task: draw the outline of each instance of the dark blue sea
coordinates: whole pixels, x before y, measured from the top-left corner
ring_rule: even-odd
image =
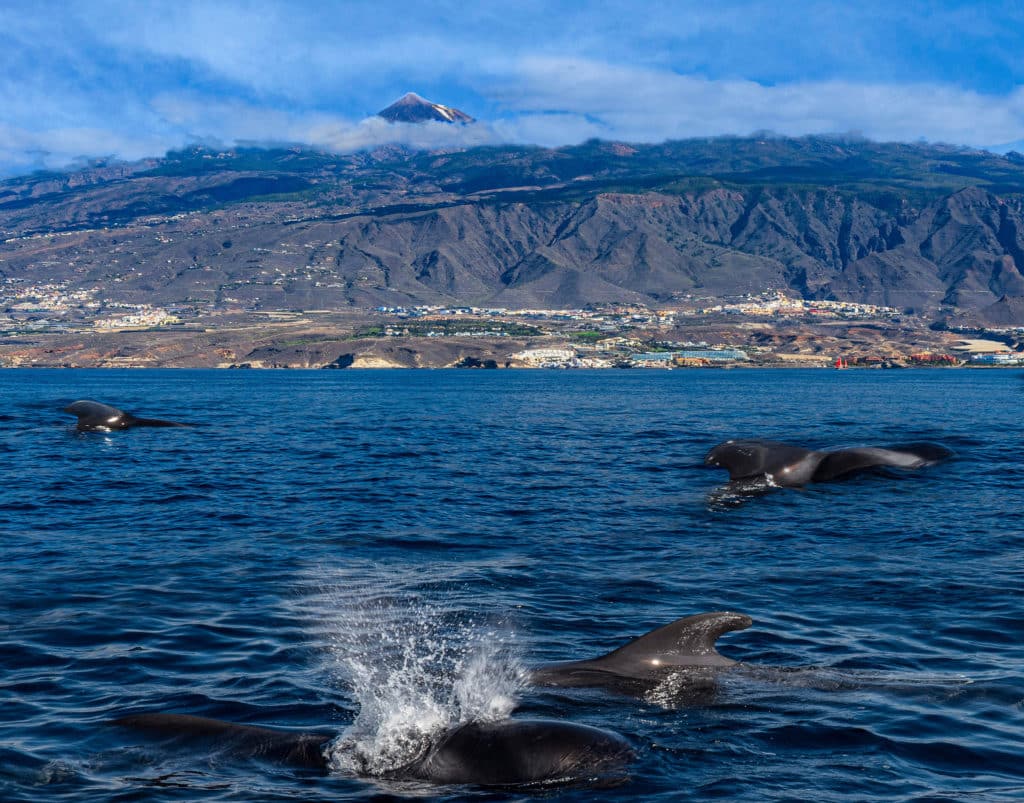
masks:
[[[5,371],[0,372],[0,799],[7,801],[265,800],[508,799],[624,800],[1018,800],[1024,798],[1024,461],[1021,420],[1024,374],[1015,370],[509,371]],[[510,714],[591,724],[623,734],[638,752],[627,779],[616,787],[488,791],[466,787],[428,787],[378,779],[454,722]],[[743,611],[755,624],[720,639],[720,651],[759,671],[723,673],[713,693],[696,700],[621,696],[604,690],[532,689],[521,682],[525,666],[597,655],[683,615],[715,610]],[[953,460],[915,472],[870,474],[839,482],[740,497],[724,490],[725,473],[702,466],[704,452],[724,439],[759,436],[819,448],[934,440],[955,451]],[[243,723],[338,734],[327,775],[110,726],[113,717],[155,711],[200,715]],[[142,415],[192,422],[195,428],[78,434],[61,408],[79,397],[96,399]]]

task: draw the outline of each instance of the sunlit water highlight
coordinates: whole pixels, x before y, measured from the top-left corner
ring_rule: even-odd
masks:
[[[638,749],[630,780],[616,789],[570,789],[547,793],[562,799],[1014,800],[1024,796],[1024,545],[1020,413],[1024,382],[1019,371],[790,371],[629,372],[240,372],[0,371],[0,453],[6,461],[0,503],[0,800],[366,800],[413,791],[373,779],[419,754],[438,731],[467,719],[518,716],[563,719],[618,731]],[[688,698],[672,691],[632,699],[589,690],[529,688],[523,670],[536,664],[595,656],[682,615],[711,610],[738,610],[754,617],[752,628],[723,637],[719,650],[743,663],[717,680],[711,694]],[[955,450],[956,459],[917,473],[745,495],[723,490],[724,475],[700,465],[710,445],[741,437],[764,437],[819,448],[934,440]],[[333,734],[333,772],[323,775],[160,740],[104,725],[111,718],[142,710],[187,713],[246,723]],[[75,435],[60,408],[76,398],[95,398],[143,415],[195,422],[196,429]],[[415,792],[445,799],[505,797],[481,790],[442,788]]]

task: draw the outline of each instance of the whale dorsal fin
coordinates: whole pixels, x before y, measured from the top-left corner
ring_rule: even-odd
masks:
[[[141,418],[112,406],[91,400],[78,400],[65,407],[64,411],[78,417],[77,430],[82,431],[105,431],[125,429],[132,427],[189,427],[193,425],[178,422],[159,419]]]
[[[98,419],[119,417],[125,415],[124,411],[112,406],[91,400],[78,400],[68,405],[64,410],[80,418],[93,418]]]
[[[752,624],[751,618],[743,614],[731,612],[710,612],[682,618],[637,638],[625,645],[602,657],[588,662],[594,668],[626,675],[636,674],[637,668],[645,671],[662,666],[727,666],[736,662],[719,654],[716,649],[717,639],[727,632],[745,629]]]
[[[115,407],[91,400],[78,400],[65,407],[64,411],[77,417],[79,430],[93,429],[104,430],[125,428],[133,421],[134,417]]]

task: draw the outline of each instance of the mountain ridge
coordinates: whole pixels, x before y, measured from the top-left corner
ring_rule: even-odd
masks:
[[[131,303],[241,305],[286,309],[440,303],[567,307],[619,300],[659,305],[683,296],[716,297],[775,289],[812,299],[839,299],[911,309],[937,319],[957,316],[1007,325],[1024,307],[1024,166],[1012,159],[967,148],[876,143],[838,138],[736,138],[642,145],[593,141],[561,149],[514,145],[421,152],[397,146],[341,156],[305,148],[187,149],[132,165],[104,165],[68,174],[37,174],[0,183],[0,279],[33,282],[56,281]]]

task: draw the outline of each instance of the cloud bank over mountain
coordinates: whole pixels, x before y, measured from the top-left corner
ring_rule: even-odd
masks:
[[[477,9],[461,3],[410,4],[391,2],[332,4],[267,2],[113,2],[94,0],[77,4],[11,3],[0,14],[0,174],[62,166],[81,158],[153,156],[190,142],[298,142],[346,152],[391,142],[417,147],[465,146],[509,141],[562,146],[593,137],[640,142],[769,130],[788,135],[856,131],[878,140],[934,140],[982,147],[1024,140],[1024,10],[1016,4],[907,3],[895,9],[877,1],[839,10],[832,3],[802,2],[785,7],[763,2],[695,3],[606,2],[585,8],[575,3],[493,3]],[[465,126],[387,124],[373,114],[409,90],[465,111],[479,121]]]

